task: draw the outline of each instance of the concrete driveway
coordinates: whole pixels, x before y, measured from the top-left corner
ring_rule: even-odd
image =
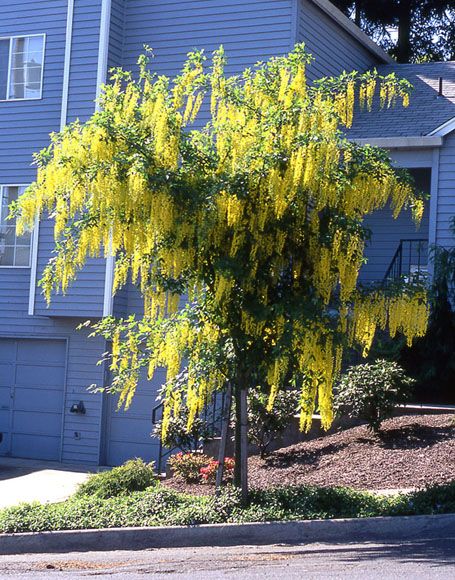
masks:
[[[16,505],[25,502],[38,501],[42,503],[51,503],[63,501],[75,492],[79,484],[86,480],[90,472],[94,472],[99,469],[95,466],[90,468],[78,465],[66,465],[55,462],[40,461],[0,457],[0,508]]]

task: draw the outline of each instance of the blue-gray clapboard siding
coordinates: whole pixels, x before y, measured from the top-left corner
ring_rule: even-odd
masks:
[[[333,19],[319,8],[310,0],[298,0],[298,12],[297,41],[305,43],[308,51],[315,59],[308,71],[308,79],[312,80],[326,76],[337,76],[345,70],[349,71],[354,70],[365,71],[379,63],[378,57],[372,54],[367,48],[354,38]]]
[[[78,119],[84,121],[94,112],[96,91],[101,8],[101,0],[76,0],[74,8],[69,83],[67,123]],[[45,303],[39,287],[35,289],[35,311],[38,315],[80,317],[89,318],[102,316],[104,297],[104,285],[106,266],[105,258],[101,258],[90,259],[79,273],[76,281],[72,284],[65,295],[55,295],[49,307]],[[40,233],[38,251],[38,279],[52,254],[54,244],[52,222],[45,219],[40,225]]]
[[[108,56],[108,69],[115,67],[121,66],[122,62],[122,58],[124,37],[124,27],[126,4],[125,0],[112,0],[111,9],[110,32]]]
[[[446,247],[453,247],[455,244],[455,239],[451,229],[451,220],[455,215],[455,132],[452,132],[444,138],[443,146],[440,151],[439,158],[438,202],[437,207],[436,238],[436,244]]]
[[[394,220],[390,208],[383,209],[375,212],[365,220],[365,225],[371,230],[372,236],[366,247],[365,254],[368,261],[362,268],[360,278],[363,282],[380,281],[383,279],[397,249],[401,239],[428,239],[429,207],[426,203],[424,215],[420,227],[416,227],[409,210],[405,210]],[[422,265],[427,263],[426,256],[422,258]]]
[[[401,239],[429,239],[429,201],[426,201],[423,217],[419,227],[413,221],[410,210],[404,210],[394,219],[390,207],[374,212],[366,217],[364,224],[371,230],[371,238],[367,243],[365,254],[368,261],[362,268],[360,278],[363,282],[379,281],[383,279],[399,245]],[[431,185],[431,167],[426,168],[408,169],[414,178],[417,190],[430,194]],[[412,162],[413,152],[408,152],[408,163]],[[422,265],[427,265],[427,256],[422,256]],[[400,161],[405,162],[402,155]]]
[[[37,100],[0,102],[0,183],[28,183],[35,178],[35,169],[31,166],[33,153],[47,145],[49,132],[59,129],[63,74],[66,16],[66,1],[62,0],[12,2],[11,0],[0,0],[0,37],[13,35],[46,33],[46,41],[43,86],[43,99]]]
[[[153,68],[160,73],[174,75],[179,72],[187,53],[195,49],[204,49],[208,55],[222,44],[225,49],[229,63],[227,70],[231,73],[236,73],[260,60],[288,52],[291,44],[292,0],[186,0],[162,2],[158,0],[129,0],[127,4],[123,52],[123,66],[128,69],[134,69],[138,55],[143,52],[143,45],[147,44],[153,48],[155,56]]]

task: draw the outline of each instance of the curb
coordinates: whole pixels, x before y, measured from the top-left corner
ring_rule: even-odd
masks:
[[[0,534],[0,554],[49,553],[94,551],[135,550],[155,548],[282,544],[322,543],[327,542],[340,543],[364,541],[373,542],[399,540],[422,539],[429,535],[455,535],[455,514],[438,515],[383,517],[351,519],[235,524],[210,524],[193,526],[171,527],[117,528],[106,529],[7,534]]]

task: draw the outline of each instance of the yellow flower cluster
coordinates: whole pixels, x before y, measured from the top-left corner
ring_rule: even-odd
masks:
[[[306,377],[302,390],[301,428],[308,429],[317,399],[324,427],[332,421],[331,387],[341,364],[342,352],[333,330],[298,319],[285,322],[282,307],[274,309],[284,274],[288,272],[296,302],[310,301],[308,288],[325,307],[341,296],[340,328],[350,329],[350,337],[368,352],[376,327],[384,328],[386,311],[391,332],[403,332],[410,340],[424,332],[428,313],[424,297],[409,296],[387,301],[379,293],[367,299],[355,293],[365,245],[360,232],[342,225],[350,221],[360,224],[365,215],[390,203],[395,216],[409,203],[418,221],[424,207],[415,201],[411,188],[400,182],[391,168],[380,162],[368,170],[357,169],[348,145],[340,136],[340,124],[351,126],[356,95],[356,76],[350,76],[330,91],[306,86],[305,58],[299,52],[246,72],[240,80],[225,77],[223,51],[216,53],[211,72],[206,75],[200,58],[190,59],[176,79],[143,75],[140,81],[120,75],[105,90],[100,111],[87,124],[74,124],[52,139],[52,144],[39,169],[36,182],[19,201],[18,231],[33,227],[35,218],[49,210],[55,218],[55,237],[65,250],[58,251],[54,265],[44,273],[43,284],[47,299],[57,284],[64,292],[89,255],[117,255],[114,279],[114,292],[130,280],[141,285],[146,323],[158,322],[159,331],[148,331],[149,378],[158,367],[167,367],[167,380],[170,386],[188,355],[187,397],[191,422],[214,390],[222,388],[225,378],[222,368],[201,374],[199,362],[220,340],[221,333],[242,332],[253,346],[276,348],[277,354],[264,372],[271,389],[269,406],[295,369]],[[134,394],[141,343],[134,331],[113,337],[112,370],[134,369],[124,386],[120,400],[128,406]],[[214,316],[196,330],[178,317],[180,293],[161,281],[185,281],[189,301],[202,302],[210,294]],[[394,80],[380,81],[375,74],[360,76],[359,98],[370,110],[378,81],[381,100],[386,107],[398,96],[408,99]],[[203,131],[184,131],[199,113],[208,86],[211,90],[211,119]],[[183,398],[169,390],[164,415],[164,432],[172,415],[178,414]],[[67,231],[82,215],[91,219],[74,236]],[[293,353],[283,348],[286,324],[293,341]],[[345,221],[337,222],[326,215],[342,215]],[[247,298],[255,308],[245,306]]]

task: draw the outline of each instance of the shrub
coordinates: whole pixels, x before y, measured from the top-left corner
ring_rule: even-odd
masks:
[[[169,449],[178,448],[185,452],[196,451],[200,443],[208,440],[208,434],[207,423],[199,417],[195,418],[190,429],[188,429],[188,411],[185,406],[178,415],[172,415],[168,424],[166,435],[162,438],[162,420],[156,424],[153,432],[153,436],[161,439],[163,446]]]
[[[215,483],[217,470],[219,465],[219,461],[212,459],[207,466],[200,469],[200,475],[202,482],[207,484],[211,484]],[[229,481],[233,479],[234,470],[235,464],[235,458],[226,457],[224,462],[223,479]]]
[[[186,453],[180,452],[170,457],[169,464],[175,476],[188,483],[200,482],[200,473],[201,469],[206,467],[213,459],[202,453],[194,452]]]
[[[273,409],[269,412],[267,408],[269,393],[258,387],[250,390],[248,397],[249,438],[252,443],[256,444],[259,449],[261,458],[265,457],[269,445],[282,433],[298,410],[299,394],[297,390],[283,390],[278,392],[274,402]]]
[[[378,360],[371,364],[363,364],[351,367],[341,379],[336,391],[334,405],[338,411],[346,409],[349,417],[365,419],[368,423],[369,428],[375,432],[379,431],[382,422],[392,416],[395,405],[405,402],[410,396],[410,391],[415,381],[407,376],[402,368],[396,363],[383,360]]]
[[[91,475],[88,480],[80,485],[76,493],[77,497],[86,496],[93,496],[104,499],[143,490],[157,483],[156,475],[154,471],[154,462],[146,463],[141,459],[131,459],[121,466],[113,468],[112,470],[106,471]]]

